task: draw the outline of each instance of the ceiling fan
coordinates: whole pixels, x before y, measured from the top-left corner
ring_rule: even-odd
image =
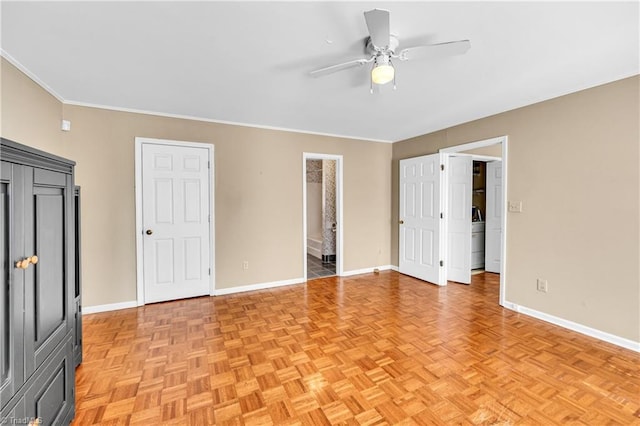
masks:
[[[366,51],[370,56],[366,58],[356,59],[346,62],[321,68],[310,72],[311,77],[319,77],[336,72],[370,63],[373,63],[370,78],[372,94],[374,85],[383,85],[393,81],[394,90],[396,88],[395,79],[395,71],[392,60],[396,59],[402,61],[432,58],[466,53],[471,46],[470,40],[462,40],[408,47],[398,51],[399,41],[397,37],[390,32],[390,11],[381,9],[374,9],[369,11],[365,11],[364,15],[369,32],[369,36],[366,40]]]

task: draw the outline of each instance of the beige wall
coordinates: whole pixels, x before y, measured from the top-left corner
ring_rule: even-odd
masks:
[[[463,151],[468,154],[480,155],[496,157],[502,158],[502,148],[501,144],[495,144],[489,146]]]
[[[344,271],[389,265],[389,222],[391,193],[389,180],[392,145],[387,144],[153,116],[66,105],[62,105],[9,64],[3,67],[3,81],[20,82],[8,93],[3,92],[3,136],[76,160],[76,183],[82,186],[83,302],[87,306],[133,301],[136,296],[134,157],[135,136],[209,143],[215,145],[215,165],[216,277],[217,289],[299,278],[303,276],[302,213],[302,152],[309,152],[344,155]],[[72,122],[72,132],[60,132],[59,127],[61,117]],[[243,260],[249,260],[250,270],[242,271]]]
[[[640,219],[639,196],[640,189],[639,158],[640,152],[639,109],[640,78],[636,76],[423,136],[396,143],[393,147],[391,253],[392,263],[398,265],[397,229],[398,209],[398,159],[433,153],[440,148],[506,135],[509,139],[508,168],[508,200],[523,200],[523,213],[509,213],[507,230],[506,297],[508,301],[628,339],[640,342],[640,300],[639,247]],[[538,277],[548,280],[549,290],[546,294],[535,291]]]
[[[60,130],[62,115],[62,103],[39,86],[3,58],[0,58],[1,74],[0,73],[1,99],[0,134],[5,138],[18,142],[27,140],[30,146],[61,156],[66,156],[67,153],[61,142],[62,134]]]

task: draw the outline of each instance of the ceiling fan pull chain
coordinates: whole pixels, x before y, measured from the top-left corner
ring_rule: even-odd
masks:
[[[393,78],[393,90],[395,90],[397,89],[396,82],[396,74],[394,71]],[[389,63],[393,68],[393,65],[391,61],[391,56],[389,59]]]
[[[372,72],[375,68],[377,64],[377,60],[375,59],[374,59],[372,68],[370,74],[369,72],[370,82],[370,94],[374,94],[374,90],[373,85],[374,87]]]

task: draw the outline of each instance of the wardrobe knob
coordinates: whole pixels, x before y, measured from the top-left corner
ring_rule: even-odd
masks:
[[[148,235],[152,235],[153,233],[154,232],[150,229],[148,229],[147,231],[146,229],[146,234]]]
[[[30,264],[34,264],[38,263],[38,256],[34,255],[33,255],[17,262],[16,263],[16,268],[25,269],[27,269]]]

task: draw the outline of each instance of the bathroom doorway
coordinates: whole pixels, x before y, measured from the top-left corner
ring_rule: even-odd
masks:
[[[312,279],[330,276],[341,275],[341,244],[342,238],[341,225],[341,156],[334,156],[319,154],[305,154],[303,159],[304,167],[303,182],[304,192],[304,270],[306,279]]]

